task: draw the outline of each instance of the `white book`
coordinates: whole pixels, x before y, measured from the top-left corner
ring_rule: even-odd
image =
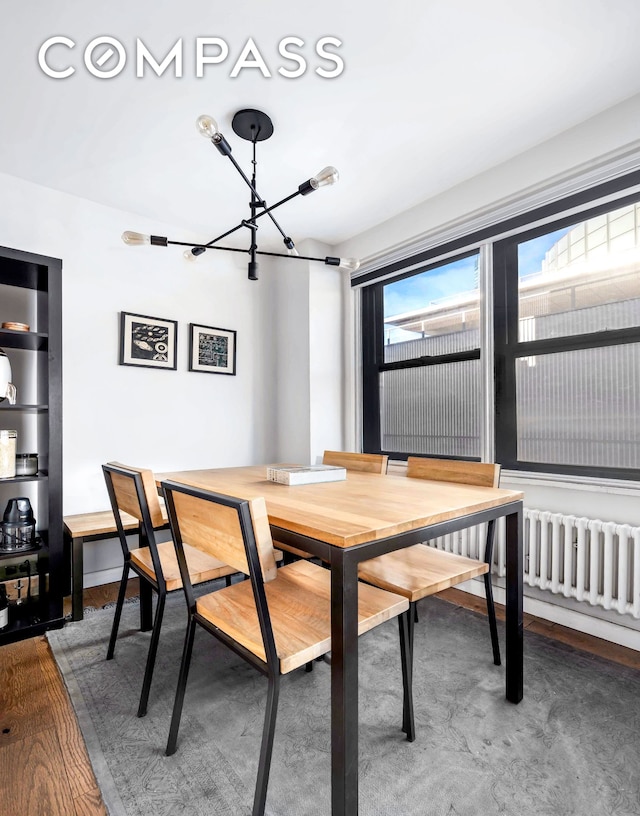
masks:
[[[267,479],[274,482],[287,485],[296,485],[345,480],[346,478],[346,471],[345,467],[327,465],[305,466],[286,466],[272,465],[267,467]]]

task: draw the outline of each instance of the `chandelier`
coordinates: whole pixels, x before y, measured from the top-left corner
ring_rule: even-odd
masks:
[[[228,158],[251,191],[250,216],[206,243],[195,244],[190,242],[171,240],[165,236],[149,235],[128,231],[122,233],[122,239],[127,245],[182,246],[187,247],[183,256],[188,260],[193,260],[210,249],[249,254],[248,275],[249,280],[258,280],[258,255],[315,261],[353,271],[357,270],[360,264],[357,259],[326,256],[322,258],[299,255],[292,239],[282,228],[273,214],[274,210],[297,196],[305,196],[321,188],[336,183],[339,178],[338,171],[333,166],[326,167],[314,176],[300,184],[296,191],[269,207],[257,191],[256,182],[257,161],[256,156],[256,144],[269,138],[273,133],[273,124],[268,115],[261,111],[253,109],[242,109],[235,114],[232,121],[232,127],[237,136],[253,144],[252,175],[250,180],[232,155],[232,148],[219,130],[216,121],[206,114],[197,118],[196,125],[198,132],[211,141],[220,154]],[[258,218],[268,217],[281,234],[287,253],[260,251],[257,244]],[[219,241],[238,231],[247,229],[250,234],[250,245],[245,249],[219,245]]]

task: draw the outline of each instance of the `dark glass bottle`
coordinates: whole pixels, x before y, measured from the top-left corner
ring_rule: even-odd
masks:
[[[0,584],[0,631],[7,627],[9,622],[8,609],[8,603],[6,591],[6,588],[4,584]]]

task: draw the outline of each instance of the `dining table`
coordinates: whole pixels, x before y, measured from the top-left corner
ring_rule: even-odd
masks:
[[[358,816],[358,645],[357,622],[358,564],[365,560],[505,516],[506,552],[505,697],[509,703],[519,704],[523,696],[523,493],[514,490],[426,480],[401,476],[347,471],[345,480],[288,486],[267,480],[267,464],[239,467],[175,471],[156,475],[157,481],[170,480],[242,498],[264,497],[274,540],[287,543],[321,558],[331,572],[331,816]]]

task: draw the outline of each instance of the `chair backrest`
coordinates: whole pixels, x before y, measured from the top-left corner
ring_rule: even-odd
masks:
[[[107,467],[112,468],[114,476],[114,486],[117,485],[116,493],[120,509],[128,513],[141,521],[140,512],[141,508],[136,495],[132,488],[131,479],[127,479],[121,472],[138,473],[141,478],[145,498],[153,528],[157,528],[163,526],[165,522],[162,513],[154,474],[151,470],[139,468],[117,462],[109,462]]]
[[[122,524],[121,510],[140,521],[140,545],[149,547],[156,580],[160,589],[164,592],[165,586],[163,573],[154,533],[154,526],[149,505],[149,498],[157,504],[157,513],[160,517],[160,524],[164,524],[160,508],[152,471],[122,465],[118,463],[108,463],[102,467],[125,561],[129,561],[129,546],[127,540],[127,534]]]
[[[272,672],[279,673],[279,664],[264,583],[276,579],[277,571],[273,546],[264,498],[243,499],[212,492],[165,480],[162,484],[188,608],[192,614],[196,608],[196,600],[191,583],[184,552],[185,544],[211,555],[250,577],[267,664]]]
[[[407,464],[407,473],[408,477],[489,487],[498,487],[500,476],[500,464],[419,457],[408,457]]]
[[[373,473],[386,474],[388,461],[388,455],[333,451],[325,450],[323,457],[323,464],[330,465],[340,466],[352,471],[369,472]]]
[[[246,575],[251,575],[250,559],[254,550],[262,580],[268,582],[276,577],[277,567],[265,503],[262,497],[246,500],[189,487],[179,483],[168,481],[162,483],[170,521],[176,545],[186,544],[214,557]]]

